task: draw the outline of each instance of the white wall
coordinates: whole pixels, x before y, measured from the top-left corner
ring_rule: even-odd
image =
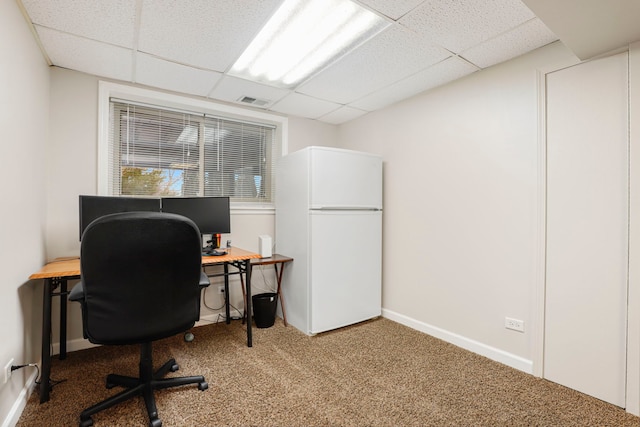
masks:
[[[288,151],[289,153],[300,150],[305,147],[315,145],[322,146],[337,147],[339,143],[338,136],[338,127],[317,121],[303,118],[289,118],[289,128]]]
[[[539,163],[537,69],[551,70],[557,64],[578,61],[560,42],[538,50],[342,125],[339,129],[341,147],[381,153],[384,160],[383,297],[383,315],[528,372],[534,372],[538,336],[534,326],[539,311],[540,245],[544,243],[537,216],[540,211],[540,176],[543,170]],[[631,284],[635,295],[630,332],[634,332],[630,355],[630,390],[637,395],[638,383],[638,282]],[[525,333],[504,329],[506,316],[525,321]],[[637,414],[637,405],[630,403],[629,411]],[[636,85],[640,79],[636,71]]]
[[[48,205],[46,242],[48,259],[63,256],[78,256],[80,246],[78,235],[78,194],[97,194],[98,83],[99,77],[56,67],[51,67],[51,150],[47,172],[47,180],[50,184],[47,194]],[[221,237],[223,242],[230,238],[234,246],[253,251],[258,251],[258,236],[264,234],[274,236],[274,213],[256,214],[233,212],[231,220],[232,234]],[[289,118],[289,151],[297,150],[307,145],[330,145],[335,143],[337,130],[336,126],[299,118]],[[68,338],[70,351],[88,345],[82,338],[82,327],[78,304],[69,304]],[[254,293],[271,290],[275,284],[273,269],[264,268],[264,277],[259,270],[254,276]],[[205,296],[208,307],[221,307],[222,301],[217,292],[217,285],[223,283],[223,278],[215,278]],[[234,276],[231,281],[230,299],[233,305],[241,309],[243,305],[238,277]],[[215,320],[220,310],[210,310],[203,305],[202,318]],[[53,328],[54,353],[58,348],[58,326],[54,321]],[[57,316],[58,308],[54,303],[53,316]]]
[[[344,125],[340,129],[341,144],[347,148],[365,149],[370,147],[384,157],[383,309],[431,327],[438,328],[522,358],[531,360],[532,344],[530,330],[536,259],[537,129],[536,68],[558,60],[571,54],[560,44],[555,44],[520,58],[478,73]],[[525,334],[504,329],[504,316],[524,320]]]
[[[0,170],[0,180],[3,184],[2,205],[0,212],[0,269],[2,276],[0,283],[0,309],[2,324],[0,331],[0,367],[4,366],[12,357],[17,364],[39,362],[41,319],[40,312],[42,283],[27,281],[28,276],[40,268],[45,258],[45,209],[46,197],[45,172],[47,153],[49,102],[49,79],[48,68],[15,2],[8,0],[1,0],[0,5],[0,92],[0,157],[3,161]],[[27,396],[25,386],[35,371],[31,368],[16,371],[8,383],[0,386],[0,424],[16,421]]]

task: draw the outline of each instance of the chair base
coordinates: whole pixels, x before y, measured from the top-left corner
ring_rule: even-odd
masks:
[[[92,415],[139,395],[143,396],[148,414],[150,427],[161,427],[163,422],[159,419],[153,390],[192,384],[198,384],[198,389],[202,391],[207,389],[208,385],[203,376],[193,376],[173,378],[163,378],[167,373],[177,371],[179,367],[173,357],[154,373],[152,363],[152,348],[151,343],[141,344],[141,353],[138,378],[114,374],[109,374],[106,379],[106,387],[110,389],[116,386],[124,387],[126,389],[117,394],[84,410],[80,416],[80,427],[88,427],[93,425]]]

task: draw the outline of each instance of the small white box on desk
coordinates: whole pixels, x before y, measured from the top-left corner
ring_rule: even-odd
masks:
[[[263,258],[267,258],[272,256],[272,240],[271,236],[267,235],[263,235],[259,236],[259,252],[261,257]]]

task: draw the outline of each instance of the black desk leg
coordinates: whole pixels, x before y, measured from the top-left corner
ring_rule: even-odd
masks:
[[[246,288],[246,304],[245,311],[247,318],[247,343],[248,347],[252,347],[252,304],[251,281],[252,269],[251,260],[249,259],[245,261]]]
[[[60,282],[60,331],[59,333],[60,339],[59,338],[60,343],[59,360],[63,360],[66,359],[67,351],[66,347],[67,341],[67,279],[61,279]]]
[[[42,346],[41,350],[42,372],[39,389],[40,399],[40,404],[49,401],[50,385],[51,359],[50,349],[51,339],[51,314],[52,292],[52,279],[44,279],[43,296],[43,308],[42,331]]]
[[[225,300],[225,308],[226,324],[231,324],[230,310],[229,287],[229,277],[228,264],[226,261],[224,264],[224,280],[225,296],[224,294]]]

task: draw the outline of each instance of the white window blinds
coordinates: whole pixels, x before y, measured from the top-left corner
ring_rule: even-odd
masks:
[[[269,124],[263,124],[222,117],[217,117],[138,104],[112,99],[110,103],[109,158],[109,192],[114,195],[159,196],[229,196],[233,202],[272,203],[274,194],[273,165],[279,154],[275,142],[275,127]]]

